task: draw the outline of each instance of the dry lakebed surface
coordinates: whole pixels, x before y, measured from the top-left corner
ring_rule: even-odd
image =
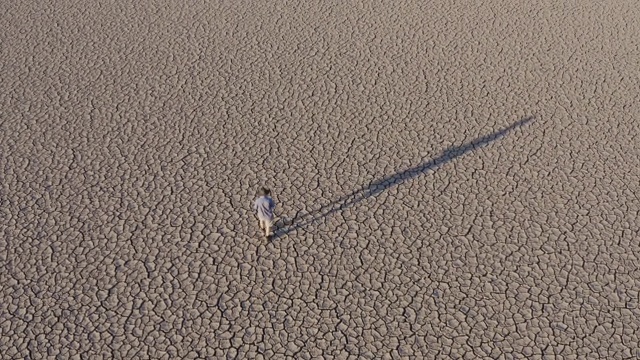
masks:
[[[294,1],[6,0],[0,1],[0,359],[640,359],[640,3],[636,0],[599,1],[505,0]],[[277,206],[276,232],[271,242],[261,237],[251,206],[260,186],[271,187]]]

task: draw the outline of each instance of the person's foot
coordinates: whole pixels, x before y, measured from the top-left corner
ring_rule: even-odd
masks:
[[[265,238],[267,241],[271,241],[273,237],[272,235],[265,235]]]

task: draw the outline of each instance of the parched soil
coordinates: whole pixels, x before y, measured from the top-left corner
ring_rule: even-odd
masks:
[[[640,3],[635,0],[601,1],[504,0],[294,1],[150,1],[4,1],[0,2],[0,359],[285,359],[640,359]],[[251,207],[258,188],[270,186],[277,204],[276,232],[270,242],[261,236]]]

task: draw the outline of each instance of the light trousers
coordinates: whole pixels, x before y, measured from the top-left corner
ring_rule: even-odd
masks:
[[[269,236],[271,234],[271,230],[273,225],[273,220],[259,219],[259,223],[260,229],[265,231],[265,236]]]

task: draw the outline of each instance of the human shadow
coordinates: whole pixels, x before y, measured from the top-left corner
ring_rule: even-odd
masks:
[[[289,222],[275,231],[274,237],[278,238],[342,211],[368,198],[377,196],[381,193],[390,188],[401,184],[411,179],[415,178],[439,167],[461,156],[498,140],[510,132],[534,121],[535,116],[529,116],[518,121],[505,128],[493,133],[479,138],[459,146],[453,146],[443,151],[441,155],[435,158],[403,171],[378,179],[363,187],[337,199],[315,210],[299,216],[300,212]]]

